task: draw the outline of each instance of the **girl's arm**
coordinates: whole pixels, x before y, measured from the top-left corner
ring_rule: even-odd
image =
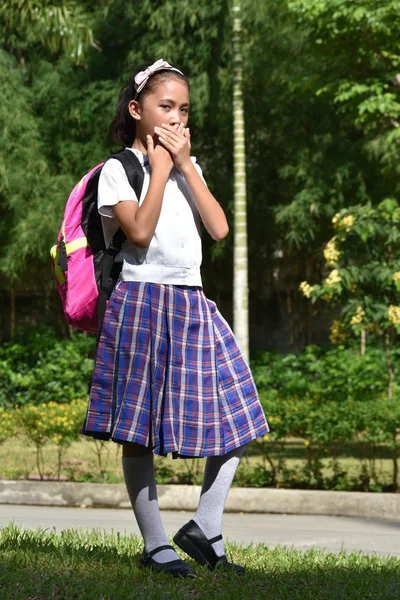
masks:
[[[148,135],[147,142],[147,146],[149,162],[151,167],[151,172],[149,188],[141,205],[135,202],[120,202],[114,206],[114,212],[122,229],[131,243],[139,247],[145,248],[149,246],[152,238],[160,215],[165,187],[173,164],[172,158],[167,150],[161,146],[154,147],[153,139]]]
[[[217,241],[225,238],[229,232],[229,228],[225,214],[222,208],[215,198],[211,193],[203,181],[191,160],[190,162],[180,169],[192,193],[201,218],[206,229],[212,238]]]
[[[164,125],[160,128],[155,129],[160,141],[171,154],[177,167],[183,175],[192,193],[200,215],[206,229],[214,240],[221,240],[227,236],[229,228],[225,214],[220,205],[205,184],[196,169],[190,157],[190,136],[189,129],[176,129],[171,126]]]

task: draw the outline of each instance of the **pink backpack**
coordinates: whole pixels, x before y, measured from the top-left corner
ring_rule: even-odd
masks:
[[[64,216],[58,236],[58,243],[50,251],[54,267],[56,286],[61,299],[65,318],[70,325],[82,330],[95,332],[100,330],[107,302],[121,271],[122,263],[114,261],[127,237],[120,227],[106,249],[100,215],[97,209],[97,192],[99,178],[104,162],[89,171],[73,189],[65,207]],[[119,160],[124,167],[129,182],[139,199],[144,177],[142,166],[134,153],[129,148],[109,157]]]

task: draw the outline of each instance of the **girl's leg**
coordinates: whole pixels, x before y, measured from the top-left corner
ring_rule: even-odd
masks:
[[[234,477],[239,462],[244,450],[244,445],[242,447],[235,449],[225,455],[207,458],[199,504],[193,519],[203,532],[206,537],[210,539],[220,535],[222,530],[222,521],[224,508],[228,493]],[[211,545],[218,557],[222,556],[224,552],[223,540],[219,540]]]
[[[162,524],[159,508],[153,462],[153,454],[145,447],[133,443],[124,445],[122,461],[124,476],[127,489],[136,519],[143,538],[146,552],[150,552],[157,547],[170,544],[169,543]],[[156,553],[152,558],[158,563],[164,563],[180,559],[175,551],[170,548]]]

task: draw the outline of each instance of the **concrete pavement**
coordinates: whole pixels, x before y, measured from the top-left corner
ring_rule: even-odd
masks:
[[[225,513],[223,531],[225,539],[245,545],[263,543],[271,547],[279,545],[306,550],[316,546],[334,552],[359,550],[367,553],[375,552],[380,555],[400,556],[400,521],[378,520],[356,517],[341,517],[305,515]],[[17,525],[35,529],[39,527],[46,529],[54,528],[58,531],[69,528],[100,529],[131,533],[139,533],[131,509],[115,509],[30,506],[3,504],[0,508],[0,525],[5,525],[13,521]],[[162,517],[167,535],[171,536],[194,514],[182,511],[162,511]]]
[[[388,493],[347,492],[293,489],[249,488],[231,487],[225,509],[228,512],[265,513],[359,517],[377,519],[400,520],[400,494]],[[125,485],[119,484],[84,483],[48,481],[25,481],[0,480],[0,504],[15,504],[109,508],[129,508],[130,504]],[[158,485],[159,506],[163,510],[175,510],[192,511],[196,510],[200,493],[200,486],[174,485]]]

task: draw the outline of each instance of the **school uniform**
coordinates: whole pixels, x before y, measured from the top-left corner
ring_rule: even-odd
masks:
[[[173,168],[166,185],[161,212],[154,235],[148,248],[139,248],[126,241],[119,256],[123,264],[120,278],[110,298],[105,315],[98,346],[87,414],[82,433],[101,439],[111,439],[119,443],[135,442],[150,448],[157,454],[190,457],[222,455],[263,435],[269,431],[252,376],[229,326],[212,301],[207,299],[203,291],[200,271],[201,259],[200,217],[190,190],[179,170]],[[121,163],[114,159],[107,160],[99,180],[98,205],[102,220],[105,238],[107,244],[119,226],[112,207],[120,201],[143,202],[151,179],[147,156],[133,149],[145,172],[140,200],[129,184]],[[199,166],[192,157],[197,172],[202,176]]]

